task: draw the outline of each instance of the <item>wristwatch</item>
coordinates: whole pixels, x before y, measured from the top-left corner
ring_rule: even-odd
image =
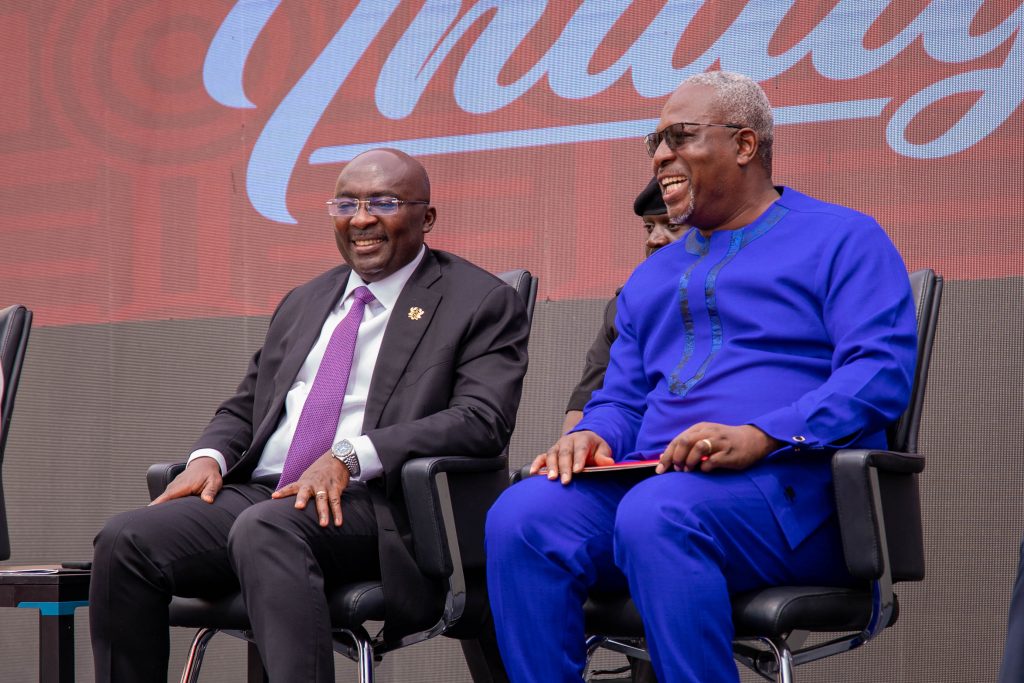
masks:
[[[346,468],[349,472],[352,478],[356,478],[360,475],[361,469],[354,445],[347,439],[342,439],[334,444],[331,449],[332,455],[340,461]]]

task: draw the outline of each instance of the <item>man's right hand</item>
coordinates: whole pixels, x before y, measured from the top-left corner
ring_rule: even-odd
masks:
[[[197,457],[170,483],[162,494],[152,501],[149,505],[156,505],[177,498],[198,495],[204,502],[212,503],[223,485],[222,477],[219,465],[215,459],[210,457]]]
[[[537,456],[530,467],[531,474],[537,474],[543,466],[548,468],[547,475],[551,481],[560,476],[562,485],[570,483],[573,474],[581,471],[584,467],[593,465],[602,466],[613,464],[611,447],[597,434],[591,431],[581,431],[562,436],[548,451]]]

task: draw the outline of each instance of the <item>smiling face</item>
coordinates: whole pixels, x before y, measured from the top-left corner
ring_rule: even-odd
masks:
[[[713,230],[727,221],[735,204],[737,187],[740,179],[740,166],[747,163],[737,144],[738,129],[706,126],[687,127],[682,144],[672,151],[662,140],[653,158],[653,170],[661,186],[663,197],[673,222],[693,225],[703,230]],[[685,84],[674,92],[662,110],[658,130],[679,122],[696,122],[721,124],[734,122],[723,120],[714,90],[707,86],[696,84]]]
[[[684,231],[685,225],[670,222],[669,216],[664,214],[644,215],[643,220],[646,233],[645,242],[645,255],[649,256],[655,251],[678,239]]]
[[[436,216],[436,211],[433,206],[402,204],[393,215],[376,216],[369,213],[362,203],[354,216],[334,216],[335,237],[339,251],[344,259],[365,282],[375,282],[387,277],[409,263],[417,256],[424,241],[424,235],[432,229]],[[362,199],[390,196],[407,201],[430,201],[429,182],[425,170],[416,160],[403,153],[392,150],[372,150],[356,157],[343,169],[337,181],[335,196]]]

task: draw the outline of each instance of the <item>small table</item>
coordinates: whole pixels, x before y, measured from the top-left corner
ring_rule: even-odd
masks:
[[[88,604],[88,594],[91,575],[90,571],[62,569],[54,565],[25,567],[0,567],[0,607],[19,607],[39,610],[39,683],[73,683],[75,663],[74,640],[74,609]]]

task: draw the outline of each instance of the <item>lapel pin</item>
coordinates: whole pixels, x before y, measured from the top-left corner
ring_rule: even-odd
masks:
[[[422,308],[414,306],[409,309],[408,313],[408,317],[410,320],[417,321],[421,319],[425,312]]]

